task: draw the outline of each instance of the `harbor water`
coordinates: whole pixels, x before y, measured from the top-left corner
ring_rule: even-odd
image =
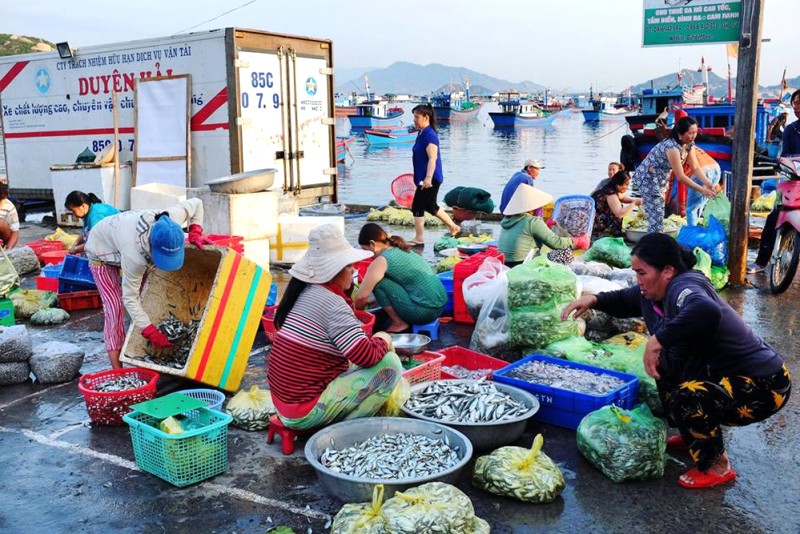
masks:
[[[439,193],[440,203],[446,192],[457,186],[478,187],[489,191],[497,206],[506,181],[530,158],[539,159],[545,166],[537,180],[537,186],[556,197],[572,194],[590,194],[598,182],[607,176],[607,163],[620,160],[620,137],[631,132],[623,116],[610,116],[608,121],[587,123],[579,111],[565,110],[560,112],[552,126],[495,129],[488,113],[498,109],[497,103],[486,103],[477,118],[467,121],[440,124],[439,133],[445,181]],[[356,135],[344,164],[339,164],[339,202],[349,204],[381,205],[391,201],[390,184],[397,175],[412,172],[411,144],[386,147],[370,147],[363,136]],[[337,136],[352,135],[347,117],[336,120]],[[412,104],[404,104],[403,125],[413,125]]]

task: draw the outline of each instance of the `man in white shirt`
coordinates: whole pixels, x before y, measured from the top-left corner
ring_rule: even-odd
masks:
[[[18,213],[13,203],[8,198],[8,183],[4,180],[0,180],[0,238],[5,249],[9,250],[14,248],[18,241],[20,227]]]

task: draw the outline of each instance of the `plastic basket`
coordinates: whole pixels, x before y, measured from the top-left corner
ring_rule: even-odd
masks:
[[[44,291],[58,292],[59,282],[57,278],[52,278],[44,276],[36,276],[36,289]]]
[[[233,418],[227,414],[205,408],[185,412],[184,417],[199,428],[178,434],[167,434],[158,428],[160,420],[135,410],[122,418],[130,427],[131,438],[136,462],[140,468],[178,487],[188,486],[222,473],[228,469],[227,441],[229,425]]]
[[[445,359],[445,356],[437,352],[430,351],[426,351],[412,357],[416,362],[425,362],[403,372],[403,376],[412,386],[422,382],[438,380],[441,378],[441,369],[442,363]]]
[[[207,403],[206,407],[211,410],[222,411],[222,405],[226,397],[222,392],[210,389],[204,389],[190,389],[177,392],[190,397],[202,400]]]
[[[63,267],[63,262],[57,264],[45,265],[41,270],[44,277],[56,279],[60,276],[61,271]]]
[[[276,331],[274,324],[274,318],[278,305],[274,306],[269,306],[265,307],[262,317],[262,327],[266,336],[270,342],[273,342]],[[372,334],[376,319],[374,315],[366,311],[356,310],[355,313],[356,317],[362,322],[362,328],[367,336],[371,336]]]
[[[454,309],[453,275],[453,271],[446,271],[437,275],[445,289],[447,296],[447,300],[443,308],[441,316],[444,317],[452,317]]]
[[[493,380],[528,391],[536,396],[540,402],[540,408],[534,416],[537,421],[543,422],[575,430],[585,415],[604,406],[613,404],[628,409],[633,408],[638,396],[639,380],[635,375],[628,374],[542,355],[534,354],[507,366],[493,374]],[[623,385],[603,395],[593,395],[576,392],[556,387],[533,383],[506,376],[512,370],[534,360],[542,361],[564,367],[589,371],[599,375],[611,375],[624,381]]]
[[[28,243],[24,245],[30,247],[39,260],[42,261],[42,254],[46,252],[65,250],[64,244],[60,241],[51,241],[40,239]]]
[[[391,192],[397,204],[402,207],[407,208],[411,207],[417,187],[415,183],[413,174],[407,173],[399,176],[394,179],[391,184]]]
[[[89,261],[83,257],[72,255],[65,256],[59,279],[91,286],[96,287],[93,276],[90,270]]]
[[[45,264],[51,265],[61,263],[68,254],[68,250],[50,250],[52,251],[42,252],[40,256],[40,261]]]
[[[151,399],[155,397],[159,373],[151,370],[134,368],[126,368],[124,369],[113,369],[91,374],[83,375],[78,382],[78,389],[83,394],[86,404],[88,413],[92,422],[107,425],[118,426],[122,424],[122,416],[129,412],[131,405]],[[139,388],[115,392],[104,392],[96,391],[95,387],[122,376],[132,376],[147,381],[146,385]]]
[[[595,205],[594,200],[591,196],[581,195],[569,195],[558,198],[555,202],[551,220],[558,220],[561,211],[567,209],[580,209],[589,212],[589,216],[586,229],[583,235],[590,235],[592,231],[595,215]]]
[[[482,370],[486,369],[491,370],[484,375],[491,379],[493,375],[493,371],[499,370],[509,365],[509,363],[503,360],[458,346],[452,346],[439,351],[445,358],[441,365],[443,367],[450,367],[458,365],[472,371]],[[452,379],[459,378],[442,369],[441,374],[441,379]]]

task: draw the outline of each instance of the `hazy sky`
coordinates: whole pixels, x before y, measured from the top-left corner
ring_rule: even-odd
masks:
[[[74,47],[172,35],[196,26],[192,31],[234,26],[333,39],[337,68],[385,67],[398,60],[422,64],[435,63],[464,67],[514,82],[528,80],[557,89],[586,90],[591,81],[598,90],[619,90],[631,83],[639,83],[681,68],[698,68],[702,54],[718,75],[726,76],[725,45],[641,48],[643,0],[498,0],[488,1],[403,0],[389,3],[372,0],[139,0],[112,3],[107,0],[2,0],[0,7],[0,33],[16,33],[36,36],[55,42],[67,40]],[[762,44],[760,84],[769,85],[779,84],[784,67],[789,79],[800,74],[798,62],[800,0],[765,0],[763,36],[772,40]],[[210,21],[208,20],[244,4],[242,8]]]

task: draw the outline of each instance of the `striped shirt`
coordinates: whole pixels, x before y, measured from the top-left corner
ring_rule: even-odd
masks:
[[[305,414],[283,414],[292,417],[302,417],[313,407],[313,403],[333,380],[348,369],[351,362],[359,367],[368,368],[378,363],[388,351],[388,345],[383,339],[367,337],[361,327],[361,323],[344,299],[321,285],[309,284],[299,297],[275,336],[273,346],[268,357],[268,380],[272,394],[278,404],[309,404]]]
[[[16,232],[20,230],[20,225],[17,211],[12,201],[6,198],[0,201],[0,219],[5,220],[8,224],[11,231]]]

